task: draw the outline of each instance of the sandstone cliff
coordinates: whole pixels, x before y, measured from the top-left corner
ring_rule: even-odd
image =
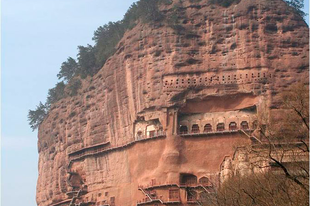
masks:
[[[277,108],[277,93],[292,83],[308,77],[308,38],[309,30],[302,18],[290,12],[286,4],[279,0],[243,0],[226,8],[203,1],[178,3],[178,28],[173,27],[166,22],[151,24],[138,23],[132,30],[127,31],[117,47],[117,51],[94,77],[85,80],[78,96],[63,99],[53,105],[47,117],[40,126],[38,135],[39,165],[39,176],[37,186],[37,202],[39,206],[56,205],[68,205],[73,202],[94,205],[135,205],[147,195],[140,185],[161,185],[164,192],[166,184],[181,184],[184,178],[194,176],[202,181],[206,178],[217,183],[220,167],[226,156],[233,156],[236,147],[248,144],[252,141],[238,129],[254,131],[258,112],[264,108]],[[166,16],[173,15],[178,1],[161,9]],[[169,200],[168,194],[162,193],[160,205]],[[78,194],[79,198],[71,199]]]

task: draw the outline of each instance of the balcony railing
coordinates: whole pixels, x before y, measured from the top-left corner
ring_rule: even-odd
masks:
[[[237,130],[228,130],[216,131],[200,132],[195,131],[193,132],[180,132],[179,135],[182,136],[186,137],[187,136],[206,136],[210,135],[225,134],[238,133],[242,131],[239,129],[235,129]],[[243,131],[251,132],[254,130],[248,129]]]
[[[69,156],[73,156],[77,155],[93,150],[98,150],[106,148],[106,146],[107,146],[111,143],[109,142],[103,142],[105,143],[101,143],[99,144],[93,145],[86,147],[84,147],[80,149],[75,151],[68,154]]]
[[[137,202],[137,206],[140,205],[142,205],[155,202],[159,202],[163,204],[164,202],[160,199],[154,199],[150,200],[149,198],[143,198],[142,200],[138,201]]]
[[[211,182],[205,183],[196,182],[180,183],[181,184],[177,183],[166,182],[164,183],[160,183],[152,184],[144,186],[140,185],[138,187],[139,190],[143,192],[143,194],[147,196],[146,197],[139,201],[137,201],[137,206],[147,205],[151,203],[158,202],[162,203],[163,204],[174,204],[181,203],[181,201],[180,196],[170,197],[169,196],[168,200],[163,200],[163,196],[158,196],[154,190],[155,189],[169,188],[173,189],[170,187],[177,188],[186,190],[189,188],[191,188],[195,190],[197,189],[201,189],[208,193],[214,193],[214,186]],[[187,201],[188,204],[197,204],[198,199],[194,197],[190,197]]]
[[[139,140],[146,139],[150,138],[157,137],[165,136],[166,134],[164,131],[160,130],[156,131],[158,132],[150,133],[149,135],[145,135],[141,134],[140,135],[136,135],[136,139]]]
[[[175,186],[176,187],[181,187],[177,184],[173,183],[159,183],[157,184],[151,185],[147,185],[145,186],[139,185],[138,188],[141,188],[145,190],[149,190],[159,188],[167,187],[171,187]]]
[[[70,203],[71,199],[67,199],[62,201],[49,205],[52,206],[56,206],[61,205],[66,203]]]
[[[202,187],[209,188],[214,187],[212,183],[211,182],[207,183],[198,183],[200,182],[194,183],[174,183],[166,182],[164,183],[159,183],[152,185],[146,185],[144,186],[140,185],[139,184],[138,189],[149,190],[151,190],[159,188],[170,187],[185,188],[189,187],[193,188]]]
[[[163,130],[162,132],[156,134],[155,136],[146,138],[138,139],[134,141],[130,141],[126,143],[120,145],[116,145],[112,147],[103,147],[97,148],[97,146],[95,146],[95,148],[90,147],[86,150],[84,150],[81,152],[74,152],[74,155],[69,156],[70,160],[69,164],[70,166],[70,162],[76,161],[86,157],[96,155],[110,152],[126,148],[135,144],[139,142],[142,142],[152,140],[157,138],[161,138],[166,136],[166,134]]]

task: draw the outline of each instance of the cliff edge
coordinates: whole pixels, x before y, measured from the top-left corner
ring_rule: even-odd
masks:
[[[234,3],[226,8],[204,0],[198,1],[175,2],[159,8],[166,16],[175,17],[173,22],[166,21],[149,24],[138,22],[136,26],[125,34],[117,46],[117,51],[94,77],[83,80],[82,88],[77,96],[65,98],[53,104],[47,116],[39,128],[38,139],[39,163],[39,176],[37,184],[37,202],[38,206],[83,204],[92,205],[108,205],[131,206],[149,202],[164,205],[173,200],[174,191],[180,190],[180,196],[186,192],[181,189],[182,184],[195,179],[203,184],[206,179],[216,182],[220,181],[221,165],[225,158],[234,156],[235,149],[240,146],[251,144],[251,139],[241,131],[254,132],[257,119],[257,115],[261,110],[277,108],[279,92],[293,83],[308,78],[309,54],[308,27],[301,17],[293,13],[282,0],[242,0],[238,3]],[[190,200],[187,193],[187,200],[179,199],[178,205]],[[154,191],[157,185],[159,189],[154,194],[147,189]]]

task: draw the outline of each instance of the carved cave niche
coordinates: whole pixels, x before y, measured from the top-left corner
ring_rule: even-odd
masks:
[[[73,175],[72,173],[69,179],[70,182],[72,187],[73,187],[73,190],[75,190],[79,188],[83,185],[83,180],[81,176],[77,173],[73,173]]]
[[[204,133],[207,133],[212,132],[212,125],[210,124],[205,124],[204,129]]]
[[[252,124],[252,128],[255,129],[257,129],[258,125],[258,121],[256,120],[254,120]]]
[[[246,130],[250,129],[249,128],[249,125],[247,121],[242,121],[240,124],[241,129]]]
[[[134,127],[135,127],[135,138],[136,140],[140,140],[146,138],[150,138],[158,136],[163,135],[163,127],[159,120],[160,119],[155,119],[147,121],[146,121],[143,119],[139,120],[137,120]]]
[[[229,126],[229,130],[232,131],[236,131],[238,129],[237,124],[236,122],[230,122]]]
[[[188,127],[185,125],[180,125],[179,132],[181,134],[188,134]]]
[[[198,124],[193,124],[191,130],[192,133],[200,133],[200,129]]]
[[[140,130],[138,131],[136,136],[138,140],[143,138],[143,132]]]
[[[225,124],[223,123],[218,123],[217,126],[217,131],[224,131],[225,129]]]
[[[197,183],[197,176],[196,176],[192,174],[185,173],[181,173],[180,176],[180,184],[183,185],[196,185]]]
[[[210,185],[208,184],[210,183],[208,178],[206,177],[201,177],[199,180],[199,184],[203,185],[204,186]]]
[[[153,124],[149,124],[151,125],[147,125],[146,130],[147,134],[146,135],[148,138],[153,137],[157,134],[155,134],[156,130],[155,125]]]
[[[138,140],[144,139],[146,136],[146,129],[148,125],[146,121],[144,121],[144,117],[143,119],[138,119],[135,124],[134,126],[135,132],[135,139]]]
[[[110,197],[110,206],[115,206],[115,197]]]
[[[191,133],[196,130],[197,132],[197,128],[199,131],[199,127],[198,124],[196,123],[192,123],[191,119],[191,115],[180,113],[178,113],[178,133],[182,135],[182,134],[186,134]],[[198,126],[198,128],[196,127]]]
[[[245,71],[229,72],[225,71],[219,74],[214,72],[203,72],[198,74],[194,74],[190,73],[177,75],[169,75],[165,76],[163,80],[164,88],[169,89],[189,88],[193,88],[203,86],[207,86],[221,84],[225,84],[248,83],[252,82],[267,83],[268,81],[268,73],[267,69],[256,68],[249,70]],[[228,66],[225,62],[222,66]],[[230,65],[235,66],[235,63]]]

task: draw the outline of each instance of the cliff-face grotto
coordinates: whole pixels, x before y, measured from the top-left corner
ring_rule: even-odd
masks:
[[[233,4],[227,8],[208,4],[206,0],[191,3],[188,1],[181,3],[183,14],[178,20],[184,28],[184,32],[180,34],[165,23],[150,24],[138,22],[134,28],[127,31],[117,46],[117,51],[94,77],[83,80],[82,88],[77,96],[65,98],[53,104],[49,113],[39,128],[38,140],[39,160],[39,176],[37,184],[37,202],[39,206],[90,205],[130,206],[139,205],[181,205],[196,204],[199,197],[216,189],[225,179],[237,171],[242,175],[258,170],[251,165],[251,156],[242,149],[257,142],[253,137],[257,137],[257,122],[260,112],[276,112],[280,91],[295,82],[308,78],[308,53],[309,49],[308,38],[309,29],[303,19],[288,11],[287,5],[279,0],[242,0],[237,4]],[[159,7],[168,16],[172,13],[173,4]]]

